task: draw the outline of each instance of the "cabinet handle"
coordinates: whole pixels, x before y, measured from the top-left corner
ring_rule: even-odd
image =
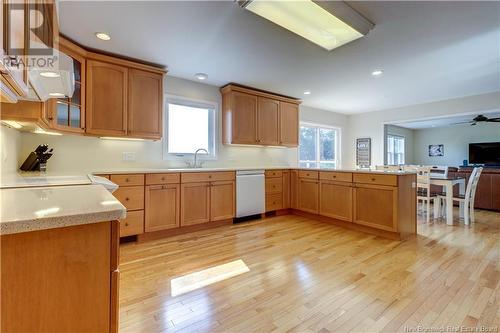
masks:
[[[208,178],[211,179],[212,177],[212,175],[209,175]]]
[[[125,182],[129,182],[130,181],[128,177],[127,179],[126,177]]]
[[[373,181],[377,180],[375,178],[371,178],[372,182]]]
[[[126,221],[125,226],[129,226],[129,225]]]
[[[160,179],[163,181],[166,179],[163,177]]]
[[[338,176],[334,175],[333,174],[333,178],[336,178]]]
[[[131,200],[127,197],[124,199],[127,201]]]

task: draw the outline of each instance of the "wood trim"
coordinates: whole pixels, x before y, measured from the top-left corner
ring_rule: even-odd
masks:
[[[302,100],[291,97],[281,95],[261,90],[256,88],[239,85],[240,84],[231,83],[221,87],[220,90],[223,94],[226,93],[235,91],[253,95],[272,99],[291,103],[296,104],[301,104]]]

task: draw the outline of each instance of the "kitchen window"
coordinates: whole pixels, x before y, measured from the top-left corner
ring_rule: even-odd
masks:
[[[303,123],[300,127],[299,138],[299,167],[312,168],[337,169],[340,163],[339,158],[339,129],[335,128]]]
[[[205,159],[216,159],[216,117],[217,103],[213,103],[175,97],[166,99],[164,152],[165,159],[170,159],[174,157],[190,157],[200,148],[207,150],[208,154],[201,152],[198,154]]]
[[[405,164],[405,137],[393,135],[387,135],[387,165],[400,165]]]

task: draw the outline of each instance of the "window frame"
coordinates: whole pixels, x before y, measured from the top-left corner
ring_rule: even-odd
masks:
[[[387,134],[386,147],[386,155],[387,165],[404,165],[406,162],[406,137],[402,135],[392,134]],[[403,140],[403,152],[401,153],[396,153],[395,151],[391,152],[389,150],[389,138]],[[402,163],[396,164],[395,162],[395,158],[397,154],[401,154],[402,156]],[[392,162],[394,163],[390,163],[390,159],[389,155],[392,154]],[[395,145],[392,146],[395,147]]]
[[[162,146],[163,160],[180,161],[189,161],[194,157],[194,153],[172,153],[168,152],[168,139],[169,129],[168,125],[169,111],[169,104],[176,104],[191,107],[206,108],[211,110],[209,117],[209,144],[209,154],[199,155],[200,160],[217,160],[219,147],[218,142],[219,123],[218,119],[219,109],[219,103],[212,101],[189,98],[181,96],[165,94],[164,97],[163,131]]]
[[[309,122],[299,122],[299,145],[297,151],[297,156],[298,166],[301,167],[300,164],[303,163],[313,163],[317,165],[317,168],[320,168],[321,163],[335,163],[335,168],[329,170],[341,169],[341,128],[334,126],[322,124]],[[317,129],[316,134],[316,152],[317,160],[300,160],[300,127],[311,127]],[[319,129],[335,130],[335,161],[325,161],[321,162],[320,158],[321,152],[319,137]],[[303,168],[309,168],[308,166]]]

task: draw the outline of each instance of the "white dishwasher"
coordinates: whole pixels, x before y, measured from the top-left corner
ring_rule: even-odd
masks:
[[[236,218],[265,213],[265,177],[264,170],[243,170],[236,172]]]

